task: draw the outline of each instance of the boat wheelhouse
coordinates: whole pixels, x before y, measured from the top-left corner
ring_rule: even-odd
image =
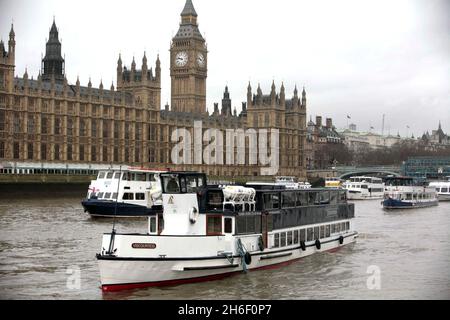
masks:
[[[364,176],[355,176],[346,181],[343,186],[346,191],[347,189],[347,199],[351,200],[374,199],[382,199],[384,195],[384,184],[381,178]]]
[[[107,170],[99,171],[96,180],[92,180],[88,190],[87,197],[82,202],[85,212],[88,212],[91,216],[100,217],[130,217],[147,216],[154,212],[162,212],[161,186],[159,176],[162,173],[168,171],[144,168],[128,167],[129,168],[118,170]]]
[[[437,195],[439,201],[450,201],[450,181],[443,181],[439,182],[430,182],[429,185],[430,187],[434,187],[436,191]]]
[[[205,174],[184,172],[172,172],[160,174],[162,190],[163,211],[149,216],[146,234],[121,234],[114,231],[103,235],[101,253],[97,254],[102,288],[105,292],[152,286],[160,286],[218,279],[235,273],[289,263],[314,253],[332,250],[355,241],[357,234],[353,226],[354,205],[347,203],[345,190],[337,189],[303,189],[297,190],[287,189],[283,186],[253,185],[255,187],[208,185]]]
[[[435,188],[422,183],[416,183],[412,177],[389,177],[385,179],[385,188],[383,204],[383,208],[388,209],[408,209],[426,207],[438,205],[438,202]]]

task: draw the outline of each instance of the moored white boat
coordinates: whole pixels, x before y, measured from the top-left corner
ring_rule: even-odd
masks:
[[[437,182],[430,182],[429,185],[430,187],[434,187],[436,190],[439,202],[440,201],[450,201],[450,181],[441,181]]]
[[[345,190],[331,189],[313,189],[295,190],[283,188],[257,190],[247,187],[229,188],[225,191],[222,186],[207,186],[205,174],[195,173],[161,173],[163,212],[149,217],[147,234],[121,234],[114,232],[103,235],[101,252],[97,256],[100,272],[101,285],[104,291],[111,291],[152,286],[160,286],[216,279],[247,270],[255,270],[285,264],[315,253],[332,250],[355,241],[358,235],[353,226],[354,205],[346,202]]]
[[[343,188],[347,191],[347,198],[350,200],[355,200],[378,199],[382,199],[384,194],[384,184],[381,178],[361,176],[352,177],[347,181],[343,184]]]
[[[145,168],[128,167],[120,170],[112,170],[99,171],[96,179],[91,181],[86,198],[82,202],[85,212],[88,212],[91,216],[100,217],[130,217],[147,216],[155,212],[161,212],[162,208],[161,187],[159,178],[159,174],[168,170],[153,169]]]

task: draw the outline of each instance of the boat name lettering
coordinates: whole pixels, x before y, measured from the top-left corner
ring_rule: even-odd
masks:
[[[133,243],[132,246],[132,248],[137,249],[154,249],[156,248],[156,244],[152,243]]]

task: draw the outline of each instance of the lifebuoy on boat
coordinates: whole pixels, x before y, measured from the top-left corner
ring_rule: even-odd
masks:
[[[197,208],[193,207],[192,207],[189,212],[189,219],[192,224],[196,223],[197,219],[199,214]]]
[[[315,245],[318,250],[322,249],[321,248],[321,243],[319,239],[318,238],[315,242]]]
[[[306,246],[305,241],[300,241],[300,245],[303,252],[304,251],[306,250]]]
[[[244,260],[246,265],[247,265],[251,264],[252,259],[250,253],[248,252],[246,252],[244,256]]]
[[[340,236],[339,239],[339,243],[342,245],[344,241],[344,237],[342,236]]]

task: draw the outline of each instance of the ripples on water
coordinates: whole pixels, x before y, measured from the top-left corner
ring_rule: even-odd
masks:
[[[383,211],[378,200],[356,202],[356,227],[360,234],[357,243],[346,246],[333,253],[320,253],[305,258],[286,267],[239,274],[222,280],[172,287],[143,289],[125,292],[102,294],[99,281],[99,274],[95,256],[100,247],[102,233],[111,231],[112,219],[91,219],[84,213],[80,203],[80,197],[64,197],[55,199],[0,199],[0,298],[13,299],[450,299],[450,203],[440,203],[438,207],[390,212]],[[146,219],[119,220],[117,227],[118,232],[146,232]],[[381,272],[381,290],[368,290],[366,283],[368,266],[378,266]],[[67,286],[70,268],[79,268],[81,272],[81,290],[70,290]]]

